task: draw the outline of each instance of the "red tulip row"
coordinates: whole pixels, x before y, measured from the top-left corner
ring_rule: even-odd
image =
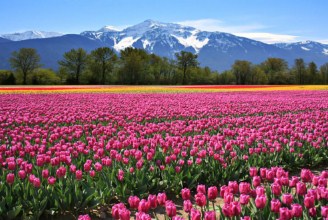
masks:
[[[192,190],[188,188],[183,188],[180,194],[183,201],[183,211],[193,220],[198,220],[203,219],[207,220],[222,219],[238,217],[241,219],[270,219],[289,220],[293,218],[306,219],[317,217],[328,219],[328,191],[327,187],[328,171],[323,171],[318,175],[313,174],[310,170],[303,169],[300,176],[294,176],[290,177],[288,172],[282,168],[274,167],[269,169],[265,168],[258,169],[251,166],[250,170],[251,182],[245,182],[229,181],[227,185],[223,185],[219,189],[215,186],[208,187],[207,190],[205,185],[198,185],[195,193],[192,197]],[[156,195],[149,195],[147,199],[141,199],[137,196],[130,196],[128,200],[128,205],[121,203],[115,204],[112,208],[112,217],[115,219],[126,220],[132,217],[131,212],[138,219],[147,220],[151,218],[150,210],[154,210],[159,206],[165,208],[165,215],[170,218],[179,220],[184,218],[177,215],[177,205],[172,201],[167,199],[166,193],[159,193]],[[224,204],[218,205],[217,200],[222,200]]]

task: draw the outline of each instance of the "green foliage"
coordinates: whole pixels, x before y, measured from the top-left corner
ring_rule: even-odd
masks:
[[[21,48],[18,52],[16,51],[13,52],[11,57],[9,61],[13,69],[14,69],[18,72],[21,72],[23,75],[23,84],[26,85],[27,83],[27,78],[28,74],[31,74],[36,68],[40,67],[40,56],[38,55],[36,50],[32,48]]]
[[[44,69],[38,68],[40,69],[37,69],[31,74],[30,79],[31,77],[30,81],[31,81],[33,85],[55,85],[60,84],[60,77],[56,75],[56,73],[50,69]]]
[[[0,70],[0,85],[15,85],[16,83],[16,79],[12,71],[6,70]]]
[[[328,84],[328,63],[326,63],[320,67],[320,76],[319,80],[320,78],[319,84]]]
[[[296,75],[297,79],[297,83],[300,84],[304,84],[305,81],[304,78],[306,70],[305,63],[303,59],[299,58],[300,59],[295,59],[294,68]]]
[[[306,64],[303,59],[295,59],[293,68],[289,69],[287,63],[284,59],[271,57],[260,64],[255,65],[248,61],[244,60],[236,60],[231,69],[220,73],[213,71],[208,67],[199,67],[196,54],[184,51],[175,54],[176,59],[174,60],[148,53],[144,50],[130,47],[124,49],[118,57],[114,51],[107,47],[102,47],[94,50],[89,54],[81,48],[68,51],[63,56],[63,60],[59,61],[60,67],[56,75],[48,70],[39,69],[39,57],[34,49],[28,48],[23,48],[17,52],[14,52],[10,62],[15,71],[14,73],[7,71],[0,71],[0,84],[24,84],[28,83],[37,84],[117,84],[144,85],[167,85],[190,84],[242,84],[240,85],[252,84],[328,84],[328,63],[321,66],[319,70],[316,64],[313,62]]]
[[[244,85],[249,83],[250,82],[251,70],[251,64],[249,61],[241,60],[236,60],[232,67],[232,70],[236,78],[237,85],[238,84]]]
[[[144,76],[147,64],[149,58],[147,52],[141,49],[137,49],[130,47],[128,47],[121,51],[121,56],[120,63],[121,61],[120,74],[120,80],[123,84],[127,84],[136,85],[141,84],[141,83],[144,78]]]
[[[68,82],[71,83],[80,84],[80,79],[81,75],[87,65],[88,57],[87,53],[84,49],[80,48],[78,49],[73,49],[68,52],[67,51],[64,55],[64,59],[58,62],[61,67],[66,68],[70,75],[72,75],[68,78]]]
[[[114,63],[117,59],[117,57],[113,50],[107,47],[103,47],[93,50],[89,56],[89,64],[88,66],[90,71],[92,75],[91,79],[93,82],[93,84],[106,84],[108,83],[107,79],[113,68],[114,64]]]
[[[175,55],[177,60],[178,66],[181,70],[182,70],[183,74],[182,84],[186,84],[187,78],[187,72],[190,67],[197,67],[199,64],[197,60],[197,58],[198,56],[191,53],[192,52],[181,51],[180,53],[176,53]]]

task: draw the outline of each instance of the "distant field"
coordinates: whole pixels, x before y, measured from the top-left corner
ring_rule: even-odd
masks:
[[[328,85],[210,85],[174,86],[117,86],[113,85],[109,86],[85,86],[80,86],[0,86],[0,94],[13,93],[162,93],[199,92],[220,92],[243,91],[267,91],[306,90],[328,90]]]

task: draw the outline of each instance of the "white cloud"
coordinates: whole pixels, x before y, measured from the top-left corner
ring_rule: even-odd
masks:
[[[267,43],[271,44],[274,43],[283,43],[281,42],[288,43],[297,41],[298,37],[298,36],[289,35],[277,34],[261,32],[246,32],[244,33],[234,33],[235,35],[244,37]]]
[[[278,34],[266,32],[263,32],[263,29],[268,29],[268,27],[261,24],[256,24],[234,25],[229,25],[224,22],[220,20],[214,19],[201,19],[197,20],[191,20],[176,22],[176,23],[187,26],[191,26],[204,31],[216,31],[225,32],[244,37],[249,38],[267,43],[290,42],[295,42],[299,38],[298,36],[282,34]]]
[[[325,40],[317,40],[317,42],[319,42],[323,44],[328,44],[328,39],[323,39]]]
[[[256,30],[261,29],[266,27],[264,25],[258,24],[239,25],[237,26],[229,26],[222,21],[221,20],[213,19],[202,19],[198,20],[190,20],[178,22],[176,23],[187,26],[191,26],[204,31],[217,31],[230,33],[237,32],[243,32]]]

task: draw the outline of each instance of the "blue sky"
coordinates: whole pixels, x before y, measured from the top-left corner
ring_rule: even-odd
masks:
[[[139,23],[147,19],[151,19],[164,22],[174,22],[196,27],[203,30],[226,32],[259,40],[269,43],[278,42],[290,42],[306,40],[313,40],[328,43],[328,15],[327,11],[328,5],[328,0],[196,0],[98,0],[0,0],[0,34],[19,32],[30,30],[54,31],[64,33],[79,33],[86,30],[97,30],[106,25],[110,25],[120,28]]]

